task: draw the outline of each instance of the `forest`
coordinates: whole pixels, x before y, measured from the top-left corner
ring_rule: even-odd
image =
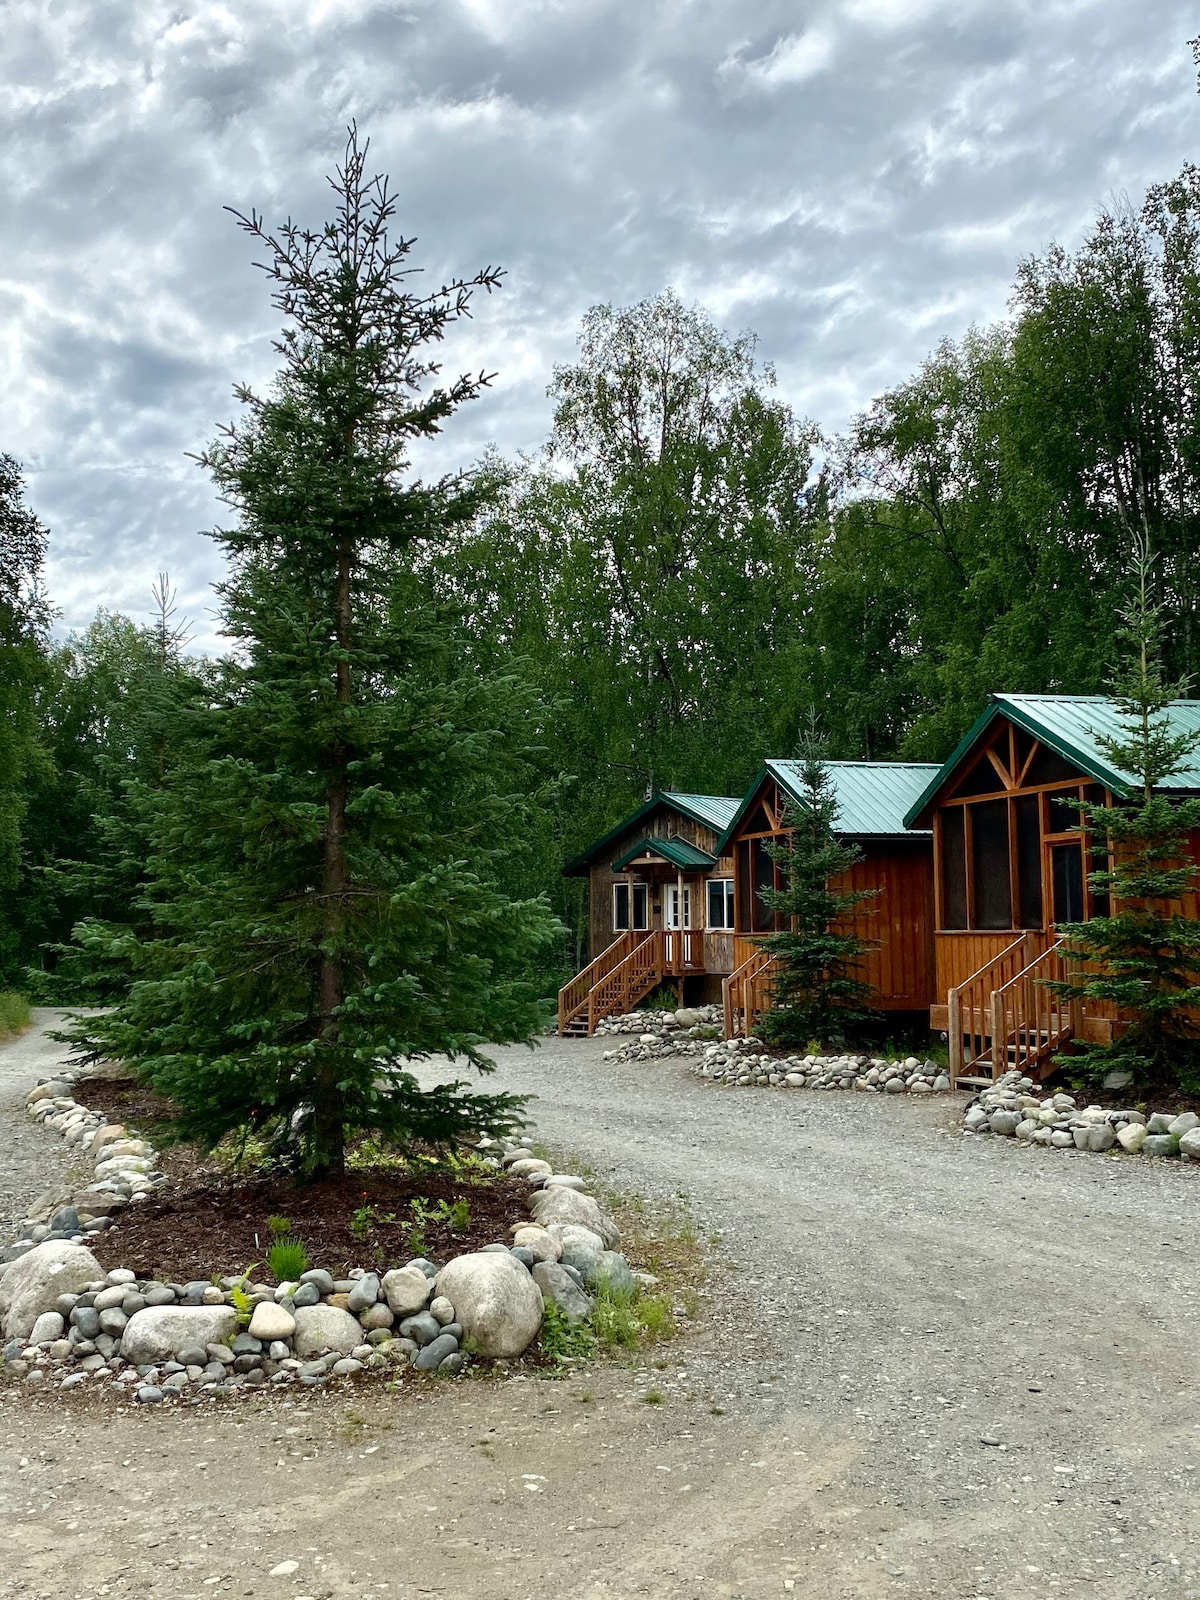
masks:
[[[1102,210],[1082,243],[1051,247],[1017,266],[1007,318],[940,344],[912,376],[873,401],[842,436],[790,408],[752,332],[730,334],[669,290],[633,307],[594,306],[582,321],[575,360],[553,372],[551,432],[538,454],[512,462],[492,454],[465,475],[405,490],[405,562],[384,572],[369,635],[380,704],[411,706],[407,733],[387,732],[392,824],[441,841],[422,868],[427,893],[454,902],[443,876],[467,858],[523,916],[511,922],[515,964],[541,997],[577,966],[584,929],[580,884],[560,878],[560,864],[657,788],[738,795],[766,756],[790,756],[813,718],[832,757],[944,758],[991,691],[1101,693],[1113,666],[1113,637],[1136,538],[1154,550],[1168,673],[1178,679],[1200,670],[1197,539],[1200,510],[1200,169],[1190,166],[1134,203]],[[147,573],[147,614],[131,618],[101,608],[87,629],[62,638],[42,576],[51,530],[30,506],[18,462],[0,456],[0,984],[51,1001],[107,1000],[128,980],[125,944],[152,920],[166,837],[201,861],[226,805],[241,814],[261,800],[238,786],[238,757],[212,715],[276,692],[252,674],[255,641],[300,617],[303,573],[268,597],[249,535],[221,534],[236,575],[223,593],[230,656],[212,660],[192,652],[166,576]],[[202,458],[222,489],[268,525],[256,465],[226,441]],[[210,815],[171,824],[172,796],[207,771]],[[409,431],[433,435],[441,418],[421,413]],[[476,390],[448,395],[447,413]]]

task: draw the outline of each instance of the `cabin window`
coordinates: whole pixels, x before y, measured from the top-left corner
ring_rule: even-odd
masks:
[[[1051,846],[1052,879],[1055,923],[1060,924],[1083,921],[1085,912],[1082,851],[1080,842],[1070,842]]]
[[[943,910],[942,927],[951,930],[964,929],[968,926],[967,911],[964,807],[946,807],[941,813],[941,867]]]
[[[1065,833],[1077,830],[1081,823],[1081,816],[1076,803],[1080,797],[1077,787],[1058,793],[1048,794],[1048,832],[1052,834]]]
[[[971,809],[974,916],[972,925],[981,929],[1009,929],[1012,925],[1008,815],[1007,800],[996,800],[976,804]]]
[[[711,930],[731,930],[735,927],[734,888],[734,880],[729,878],[707,880],[707,927]]]
[[[616,883],[613,888],[613,926],[618,931],[642,931],[648,929],[648,886],[643,883]]]
[[[1017,856],[1017,869],[1020,927],[1041,929],[1043,923],[1042,864],[1041,834],[1038,796],[1025,794],[1014,801]]]
[[[1109,869],[1108,842],[1106,835],[1093,830],[1088,833],[1089,850],[1088,874],[1105,872]],[[1089,888],[1092,916],[1107,918],[1111,913],[1111,901],[1109,893],[1103,890],[1098,892]],[[1085,790],[1085,799],[1094,806],[1101,807],[1105,805],[1105,791],[1100,785],[1089,785]]]
[[[753,893],[752,900],[753,932],[771,931],[774,927],[774,913],[763,896],[774,889],[774,864],[764,840],[758,839],[752,841],[753,869]]]

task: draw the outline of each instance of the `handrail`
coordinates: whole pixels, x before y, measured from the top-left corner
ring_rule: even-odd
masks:
[[[761,993],[761,978],[775,964],[771,951],[759,946],[723,980],[724,1032],[727,1038],[735,1037],[739,1031],[747,1035],[751,1033],[758,1016],[765,1007],[766,996]]]
[[[1031,934],[1023,933],[969,977],[963,984],[950,988],[947,997],[951,1082],[989,1055],[985,1042],[990,1033],[991,1012],[990,998],[995,989],[1011,981],[1027,963],[1026,958]]]
[[[1040,1066],[1064,1040],[1081,1032],[1082,1004],[1078,999],[1062,999],[1045,983],[1064,980],[1069,954],[1064,937],[1059,938],[991,996],[992,1071],[995,1078],[1010,1068],[1023,1071]]]
[[[640,942],[649,937],[648,931],[626,931],[620,935],[572,979],[559,989],[558,1004],[559,1032],[582,1010],[595,983],[605,976],[624,960]]]
[[[590,1037],[600,1019],[615,1013],[627,1014],[645,994],[661,980],[663,970],[664,936],[662,930],[655,930],[640,941],[619,964],[594,984],[587,997],[588,1031]]]

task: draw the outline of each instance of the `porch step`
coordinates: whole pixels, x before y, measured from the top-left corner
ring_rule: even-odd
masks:
[[[961,1075],[957,1078],[955,1086],[959,1088],[965,1087],[975,1089],[994,1087],[995,1080],[991,1076]]]

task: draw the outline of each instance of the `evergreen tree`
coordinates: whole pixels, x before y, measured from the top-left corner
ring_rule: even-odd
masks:
[[[1182,914],[1180,899],[1200,886],[1200,873],[1191,858],[1188,833],[1200,826],[1200,800],[1175,801],[1158,789],[1165,779],[1179,772],[1200,745],[1200,735],[1173,732],[1168,707],[1186,692],[1187,682],[1168,683],[1161,662],[1162,618],[1150,594],[1154,563],[1144,536],[1135,545],[1133,596],[1123,610],[1119,637],[1128,650],[1128,659],[1111,684],[1124,732],[1119,737],[1095,736],[1112,766],[1137,778],[1141,796],[1112,808],[1080,802],[1081,826],[1104,847],[1105,867],[1089,877],[1092,888],[1113,900],[1112,914],[1060,927],[1079,966],[1074,979],[1049,985],[1061,998],[1113,1002],[1131,1024],[1109,1044],[1075,1040],[1076,1054],[1057,1058],[1060,1065],[1089,1077],[1120,1071],[1154,1087],[1176,1082],[1194,1093],[1200,1086],[1195,1010],[1200,1004],[1200,921]]]
[[[292,1140],[309,1174],[341,1171],[349,1134],[367,1128],[398,1142],[448,1142],[468,1130],[511,1127],[519,1104],[512,1096],[475,1094],[462,1082],[422,1091],[407,1062],[440,1051],[485,1069],[484,1041],[531,1041],[541,1016],[529,973],[560,931],[543,901],[512,902],[497,886],[499,864],[520,851],[540,796],[531,753],[543,734],[544,708],[515,676],[469,670],[449,619],[431,595],[417,559],[478,508],[470,480],[411,481],[408,453],[490,380],[482,373],[441,385],[429,351],[470,308],[473,291],[498,285],[492,268],[419,296],[409,286],[412,241],[388,237],[394,206],[385,179],[368,177],[355,130],[333,183],[336,216],[314,233],[290,223],[272,234],[255,212],[238,222],[262,248],[287,326],[278,344],[282,369],[267,396],[237,391],[249,414],[203,456],[238,523],[217,535],[231,570],[220,590],[225,632],[238,643],[208,715],[204,749],[146,801],[151,845],[145,900],[158,936],[136,942],[134,983],[118,1006],[76,1032],[86,1052],[124,1059],[183,1106],[179,1132],[206,1143],[245,1128]]]
[[[839,1044],[873,1018],[868,1003],[872,988],[858,975],[859,961],[871,946],[845,927],[845,920],[876,892],[839,887],[836,880],[861,859],[861,851],[835,836],[838,808],[833,779],[818,738],[810,728],[800,748],[800,801],[788,807],[786,840],[770,850],[781,871],[782,887],[763,896],[772,910],[788,924],[762,941],[775,959],[771,1008],[764,1015],[757,1031],[770,1043],[794,1045],[816,1039],[826,1046]]]

